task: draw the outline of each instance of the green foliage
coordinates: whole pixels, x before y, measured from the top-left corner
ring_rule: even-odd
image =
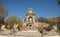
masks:
[[[49,24],[51,24],[47,27],[43,29],[49,30],[53,28],[53,25],[56,25],[57,27],[57,31],[60,32],[60,16],[56,16],[58,17],[48,18],[46,18],[42,17],[38,18],[38,22],[44,22]]]
[[[60,0],[58,0],[58,4],[60,4]]]
[[[1,26],[0,24],[0,28],[1,30]]]
[[[46,22],[48,20],[44,17],[40,17],[39,19],[38,17],[38,22]]]
[[[6,23],[8,24],[5,24],[11,27],[15,25],[13,24],[18,24],[20,28],[21,26],[22,28],[23,21],[19,18],[16,17],[16,16],[13,16],[9,17],[7,20],[6,18]]]
[[[60,21],[60,16],[59,17],[58,15],[57,20]]]
[[[0,3],[0,29],[2,25],[5,24],[4,20],[7,15],[7,9],[3,7],[3,3]]]
[[[60,32],[60,16],[57,17],[58,21],[57,28],[58,32]]]
[[[59,33],[60,31],[60,21],[57,26],[57,29]]]
[[[58,19],[60,18],[56,19],[58,18],[50,18],[40,17],[39,19],[38,17],[38,22],[43,22],[54,25],[58,24]]]
[[[58,23],[58,22],[57,18],[50,18],[52,19],[48,19],[48,22],[53,25],[59,24]]]

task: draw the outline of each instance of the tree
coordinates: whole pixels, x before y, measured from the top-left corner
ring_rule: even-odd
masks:
[[[38,17],[38,22],[46,22],[46,18],[44,17],[40,17],[39,19]]]
[[[55,18],[59,19],[58,20],[57,29],[60,34],[60,16],[59,16]]]
[[[59,22],[60,22],[60,16],[58,16],[56,17]]]
[[[23,21],[19,18],[15,16],[12,16],[7,19],[6,20],[6,24],[7,22],[6,27],[6,28],[10,30],[11,31],[12,29],[14,33],[14,30],[15,32],[14,25],[18,25],[18,28],[16,29],[20,30],[21,26],[22,28]]]
[[[57,18],[49,18],[48,21],[48,23],[54,25],[58,24],[58,22]]]
[[[7,11],[8,12],[6,8],[3,7],[3,3],[0,3],[0,27],[1,29],[1,25],[6,23],[4,21],[4,20],[7,15]]]
[[[8,11],[6,7],[5,9],[3,6],[3,3],[0,3],[0,16],[4,18],[8,15]]]
[[[57,26],[57,30],[60,35],[60,21]]]
[[[17,18],[16,16],[12,16],[7,19],[6,20],[7,25],[11,25],[12,23],[12,26],[15,22],[15,24],[19,24],[19,26],[22,26],[23,22],[20,18]]]
[[[58,0],[58,4],[60,4],[60,0]]]

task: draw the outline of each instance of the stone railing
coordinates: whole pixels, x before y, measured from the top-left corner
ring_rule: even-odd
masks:
[[[44,37],[60,37],[60,35],[52,35],[50,36],[46,35],[41,36]]]
[[[0,37],[60,37],[59,35],[50,36],[46,35],[41,36],[39,35],[0,35]]]
[[[0,37],[42,37],[39,35],[0,35]]]

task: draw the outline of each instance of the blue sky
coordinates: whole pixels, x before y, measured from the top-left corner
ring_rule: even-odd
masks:
[[[26,16],[24,15],[28,12],[28,8],[33,8],[34,13],[35,11],[36,17],[40,17],[43,16],[47,18],[54,16],[60,16],[60,5],[57,4],[57,0],[0,0],[0,2],[3,2],[4,3],[4,7],[7,8],[8,8],[8,17],[11,16],[16,16],[22,18]]]

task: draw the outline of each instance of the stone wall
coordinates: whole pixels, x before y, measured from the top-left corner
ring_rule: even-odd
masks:
[[[41,37],[41,35],[0,35],[0,37]]]

